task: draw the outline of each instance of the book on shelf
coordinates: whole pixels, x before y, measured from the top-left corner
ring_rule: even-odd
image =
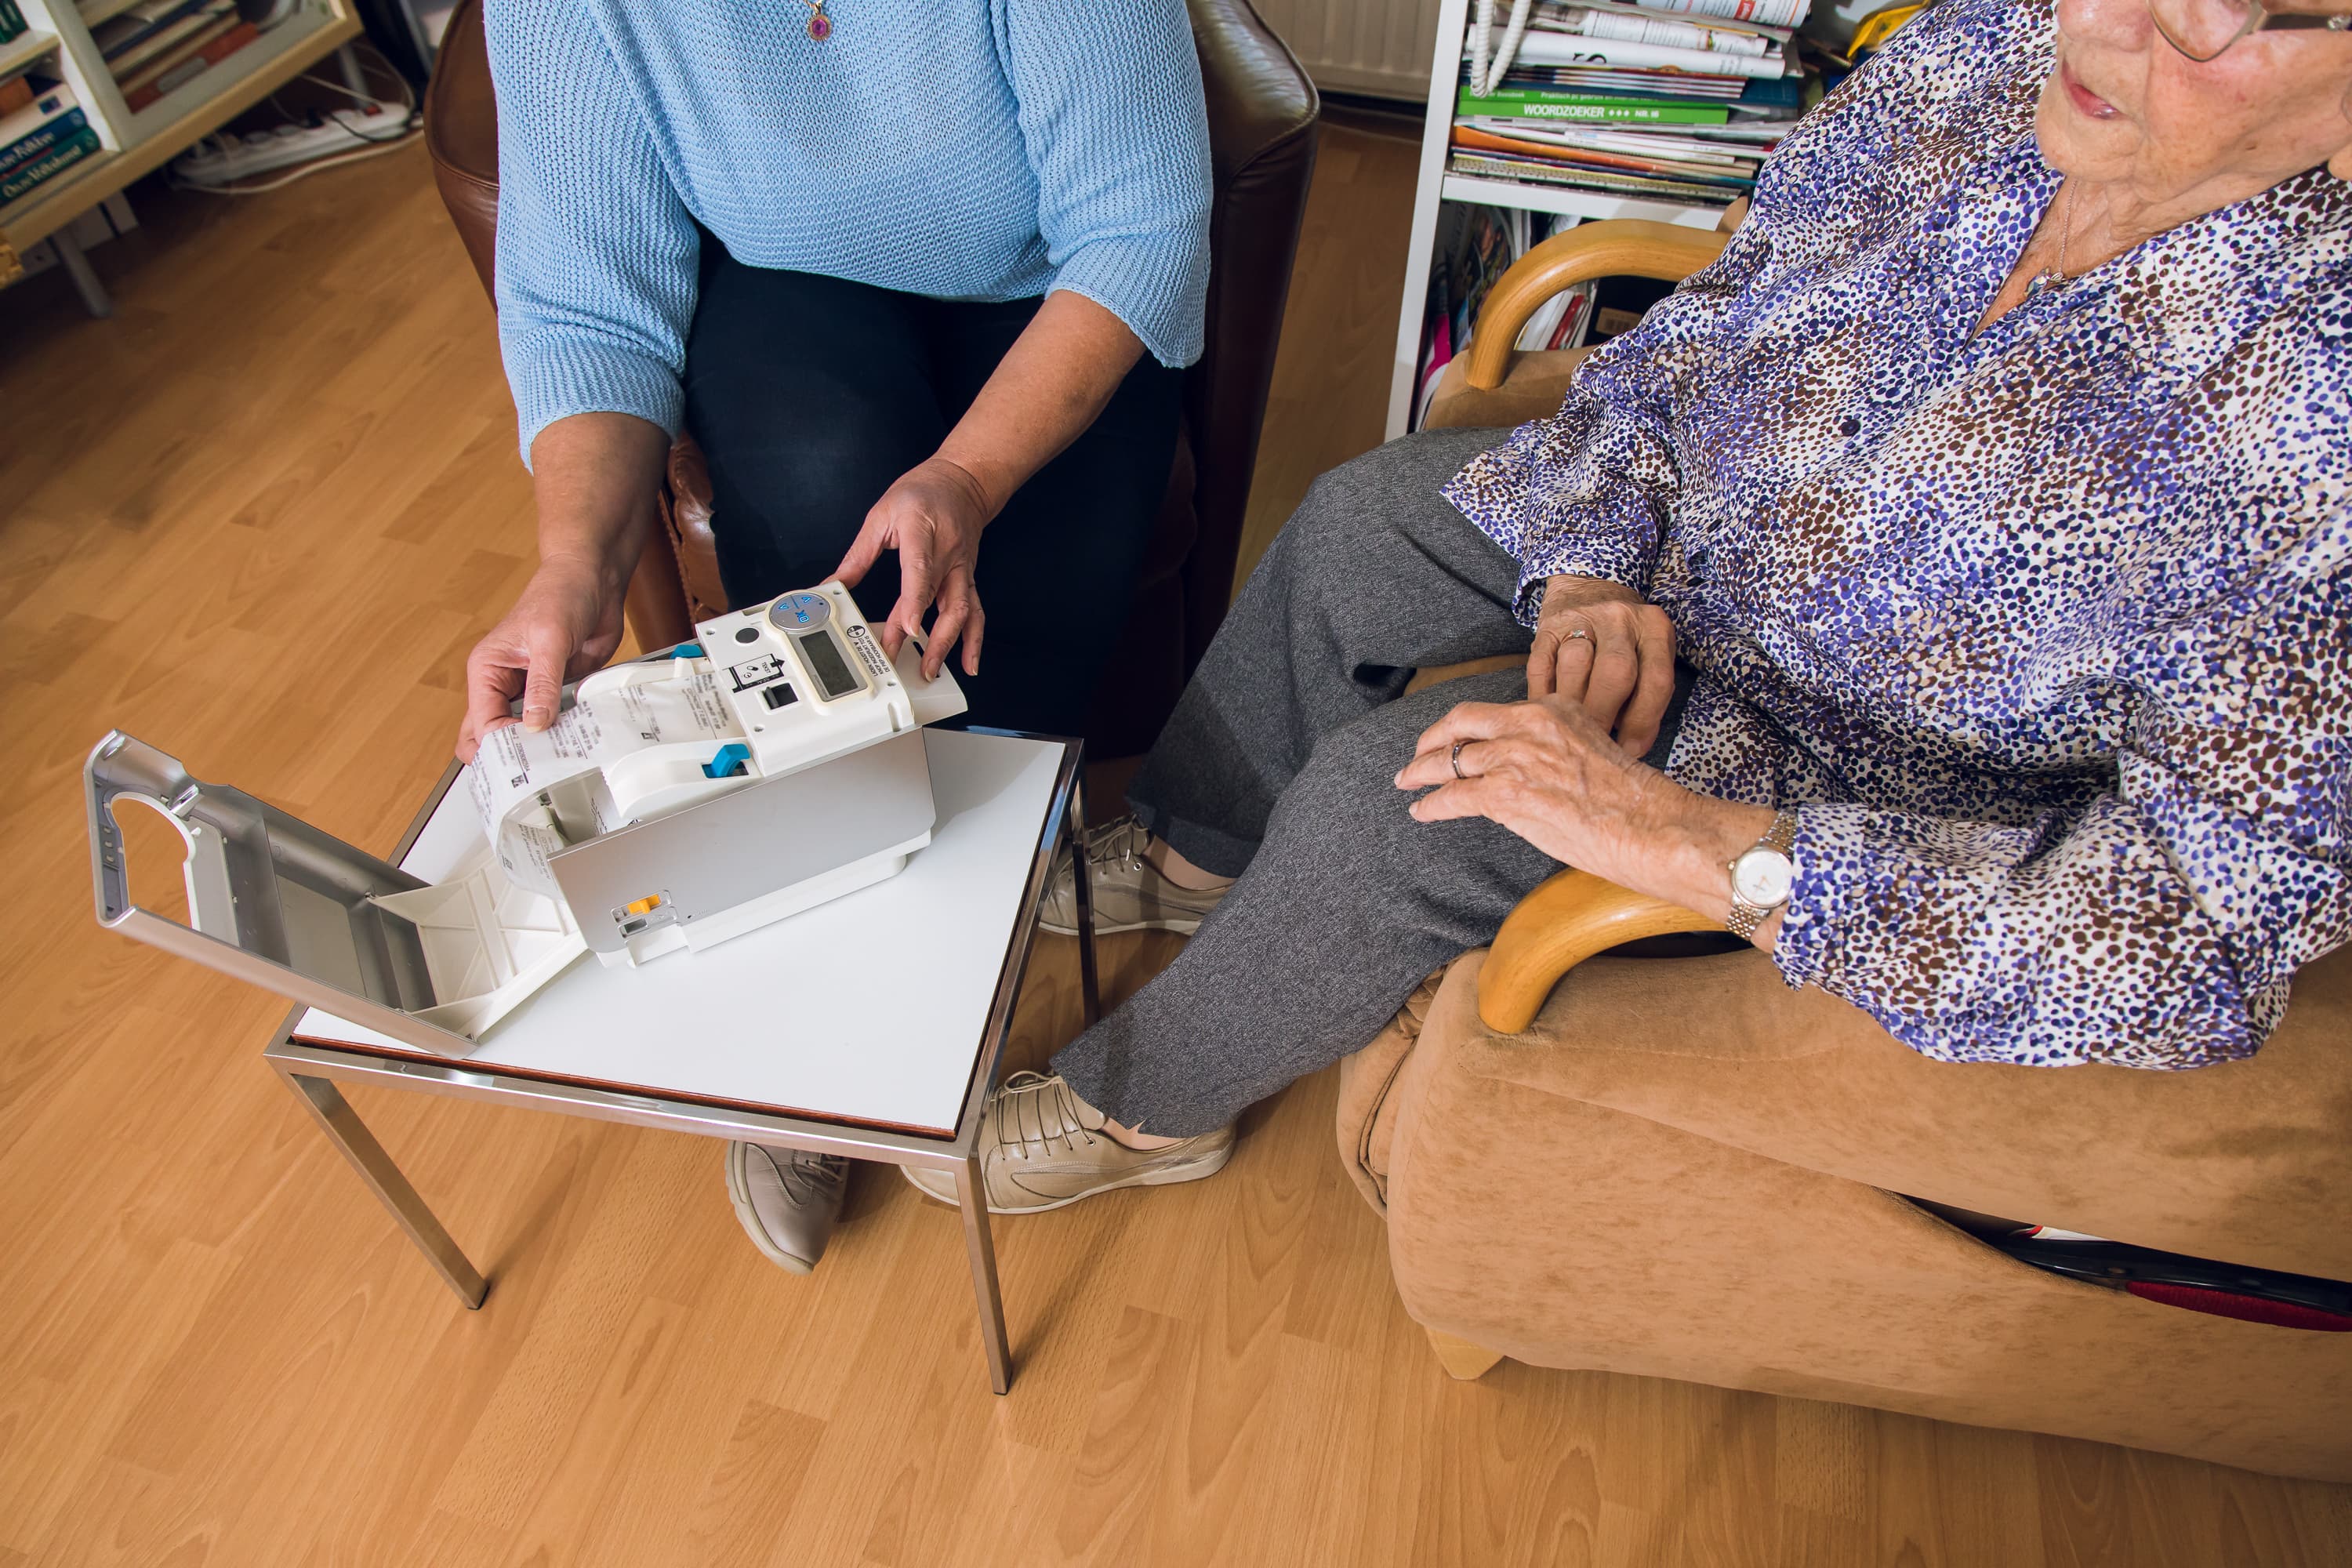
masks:
[[[1528,66],[1604,69],[1671,69],[1713,77],[1778,78],[1787,73],[1789,61],[1777,47],[1769,54],[1750,54],[1665,46],[1639,41],[1537,31],[1531,27],[1522,38],[1517,60]]]
[[[1727,127],[1686,127],[1677,135],[1655,127],[1624,127],[1506,120],[1468,119],[1456,122],[1460,128],[1547,148],[1582,148],[1672,163],[1686,163],[1723,172],[1752,176],[1760,167],[1763,149],[1751,142],[1730,139],[1748,133]]]
[[[35,95],[29,78],[17,74],[0,80],[0,121],[11,116],[31,103]]]
[[[114,73],[119,86],[126,91],[198,51],[242,22],[232,5],[203,12],[192,18],[197,25],[152,49],[142,49],[137,60],[115,67]]]
[[[1702,75],[1684,72],[1585,70],[1573,68],[1541,68],[1517,67],[1505,79],[1504,89],[1543,88],[1576,94],[1648,97],[1722,101],[1728,107],[1743,98],[1745,86],[1751,79]]]
[[[1713,154],[1677,155],[1669,150],[1652,151],[1605,143],[1535,141],[1473,127],[1456,126],[1451,136],[1452,146],[1463,153],[1511,154],[1558,165],[1564,170],[1583,169],[1648,175],[1725,187],[1736,194],[1753,190],[1756,161]]]
[[[86,127],[88,119],[70,89],[60,84],[43,87],[29,104],[0,119],[0,175],[5,174],[48,152]]]
[[[223,0],[141,0],[91,31],[103,58],[113,67],[141,50],[152,50],[157,40],[184,33],[190,19],[218,8]]]
[[[12,172],[0,176],[0,210],[65,170],[99,152],[100,145],[96,132],[86,125],[68,137]]]
[[[1675,100],[1639,94],[1600,95],[1524,88],[1501,89],[1493,94],[1481,96],[1466,84],[1461,88],[1456,103],[1457,115],[1464,118],[1493,118],[1692,125],[1723,125],[1730,120],[1732,112],[1727,105],[1692,100]]]
[[[1675,47],[1764,56],[1783,50],[1792,37],[1791,30],[1702,14],[1675,16],[1636,5],[1604,3],[1551,3],[1548,0],[1534,11],[1534,24],[1544,32]]]
[[[1811,0],[1643,0],[1643,8],[1750,22],[1774,27],[1793,28],[1801,25],[1809,13]]]
[[[126,107],[136,114],[257,39],[259,31],[253,24],[232,16],[225,30],[192,44],[168,59],[158,62],[134,79],[121,84]]]
[[[1517,182],[1587,190],[1601,194],[1701,205],[1727,205],[1742,192],[1721,184],[1577,168],[1549,161],[1501,153],[1454,153],[1449,161],[1450,171],[1472,178]]]
[[[11,41],[29,31],[29,24],[20,7],[12,0],[0,0],[0,44]]]
[[[209,36],[236,23],[235,0],[197,0],[142,36],[107,57],[108,68],[119,81],[129,79],[141,68],[164,57],[191,40]]]

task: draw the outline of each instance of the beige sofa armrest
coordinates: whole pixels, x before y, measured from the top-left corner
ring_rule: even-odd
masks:
[[[1619,886],[1588,872],[1570,869],[1552,876],[1524,898],[1505,921],[1478,974],[1478,1013],[1486,1026],[1500,1034],[1518,1034],[1529,1026],[1560,979],[1576,965],[1611,948],[1637,940],[1667,934],[1723,930],[1721,923],[1681,907]]]

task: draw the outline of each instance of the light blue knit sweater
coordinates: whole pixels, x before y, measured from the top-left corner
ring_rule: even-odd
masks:
[[[1069,289],[1113,310],[1161,363],[1182,366],[1200,355],[1208,268],[1209,152],[1201,79],[1183,0],[825,0],[834,30],[824,43],[808,37],[808,0],[488,0],[488,38],[499,100],[500,184],[496,277],[501,341],[525,454],[544,425],[578,411],[626,411],[677,432],[681,419],[680,372],[696,297],[699,220],[746,265],[814,272],[932,297],[1002,300]]]

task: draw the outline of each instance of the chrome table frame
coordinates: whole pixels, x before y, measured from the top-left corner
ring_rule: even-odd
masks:
[[[546,1081],[467,1067],[462,1061],[433,1062],[375,1054],[357,1046],[329,1047],[295,1040],[289,1032],[305,1009],[291,1011],[264,1057],[467,1310],[482,1306],[488,1286],[337,1088],[337,1083],[362,1083],[752,1143],[953,1173],[992,1390],[1009,1392],[1012,1364],[978,1144],[981,1110],[1006,1043],[1056,848],[1066,844],[1073,848],[1084,1019],[1090,1026],[1099,1016],[1099,997],[1086,857],[1082,743],[1075,740],[1022,734],[1019,738],[1058,742],[1065,748],[1042,832],[1026,878],[1021,908],[996,986],[956,1133],[948,1139],[709,1104],[699,1100]],[[391,857],[395,864],[407,853],[457,771],[454,763]]]

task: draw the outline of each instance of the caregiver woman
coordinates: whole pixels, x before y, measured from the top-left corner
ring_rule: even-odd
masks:
[[[656,519],[656,486],[671,437],[689,426],[709,458],[719,565],[731,601],[750,604],[836,575],[852,586],[892,652],[929,617],[929,671],[955,656],[977,722],[1076,733],[1125,611],[1173,454],[1181,367],[1200,355],[1208,268],[1209,163],[1202,86],[1182,0],[488,0],[486,23],[499,108],[500,183],[496,286],[502,348],[538,503],[540,564],[512,609],[471,652],[458,754],[467,760],[520,695],[526,727],[551,722],[562,682],[603,665],[618,647],[626,578]],[[755,1243],[780,1264],[805,1271],[822,1249],[840,1194],[840,1165],[730,1147],[730,1190]]]

